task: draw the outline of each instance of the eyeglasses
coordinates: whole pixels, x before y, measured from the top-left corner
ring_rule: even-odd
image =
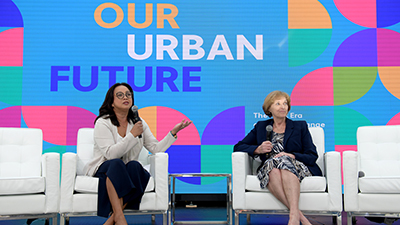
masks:
[[[122,92],[118,92],[117,91],[116,96],[118,99],[123,99],[125,95],[127,98],[131,98],[132,97],[132,93],[130,92],[126,92],[125,94]]]

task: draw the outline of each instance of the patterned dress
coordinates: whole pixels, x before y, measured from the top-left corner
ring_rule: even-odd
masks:
[[[260,181],[260,186],[263,190],[267,187],[269,180],[269,172],[274,168],[280,169],[284,169],[288,170],[297,176],[300,182],[305,178],[312,175],[307,166],[303,163],[297,160],[285,155],[280,157],[274,158],[277,154],[284,151],[283,143],[284,137],[284,133],[277,133],[273,132],[272,137],[272,143],[273,147],[271,153],[263,165],[259,170],[257,176]]]

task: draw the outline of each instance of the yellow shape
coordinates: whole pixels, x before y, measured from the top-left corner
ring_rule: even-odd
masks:
[[[155,106],[151,106],[153,107],[147,107],[139,109],[139,116],[146,121],[147,125],[148,124],[151,131],[155,137],[156,139],[157,137],[157,107]]]
[[[323,5],[319,1],[315,0],[288,0],[288,29],[323,29],[332,28],[331,19],[327,11]]]

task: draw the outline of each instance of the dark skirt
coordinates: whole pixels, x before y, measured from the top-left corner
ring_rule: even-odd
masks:
[[[138,161],[131,161],[125,165],[121,159],[114,159],[103,162],[94,176],[99,178],[98,191],[98,205],[97,216],[108,217],[112,209],[108,195],[106,185],[106,178],[108,177],[111,181],[120,199],[123,198],[123,204],[127,204],[126,209],[131,209],[138,210],[140,202],[145,190],[150,177],[150,175],[142,166]]]

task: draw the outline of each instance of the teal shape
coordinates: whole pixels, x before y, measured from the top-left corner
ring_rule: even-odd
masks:
[[[332,33],[332,29],[289,29],[288,33],[289,53],[289,67],[294,67],[303,65],[308,63],[314,60],[320,56],[324,52],[328,45],[331,39]]]

